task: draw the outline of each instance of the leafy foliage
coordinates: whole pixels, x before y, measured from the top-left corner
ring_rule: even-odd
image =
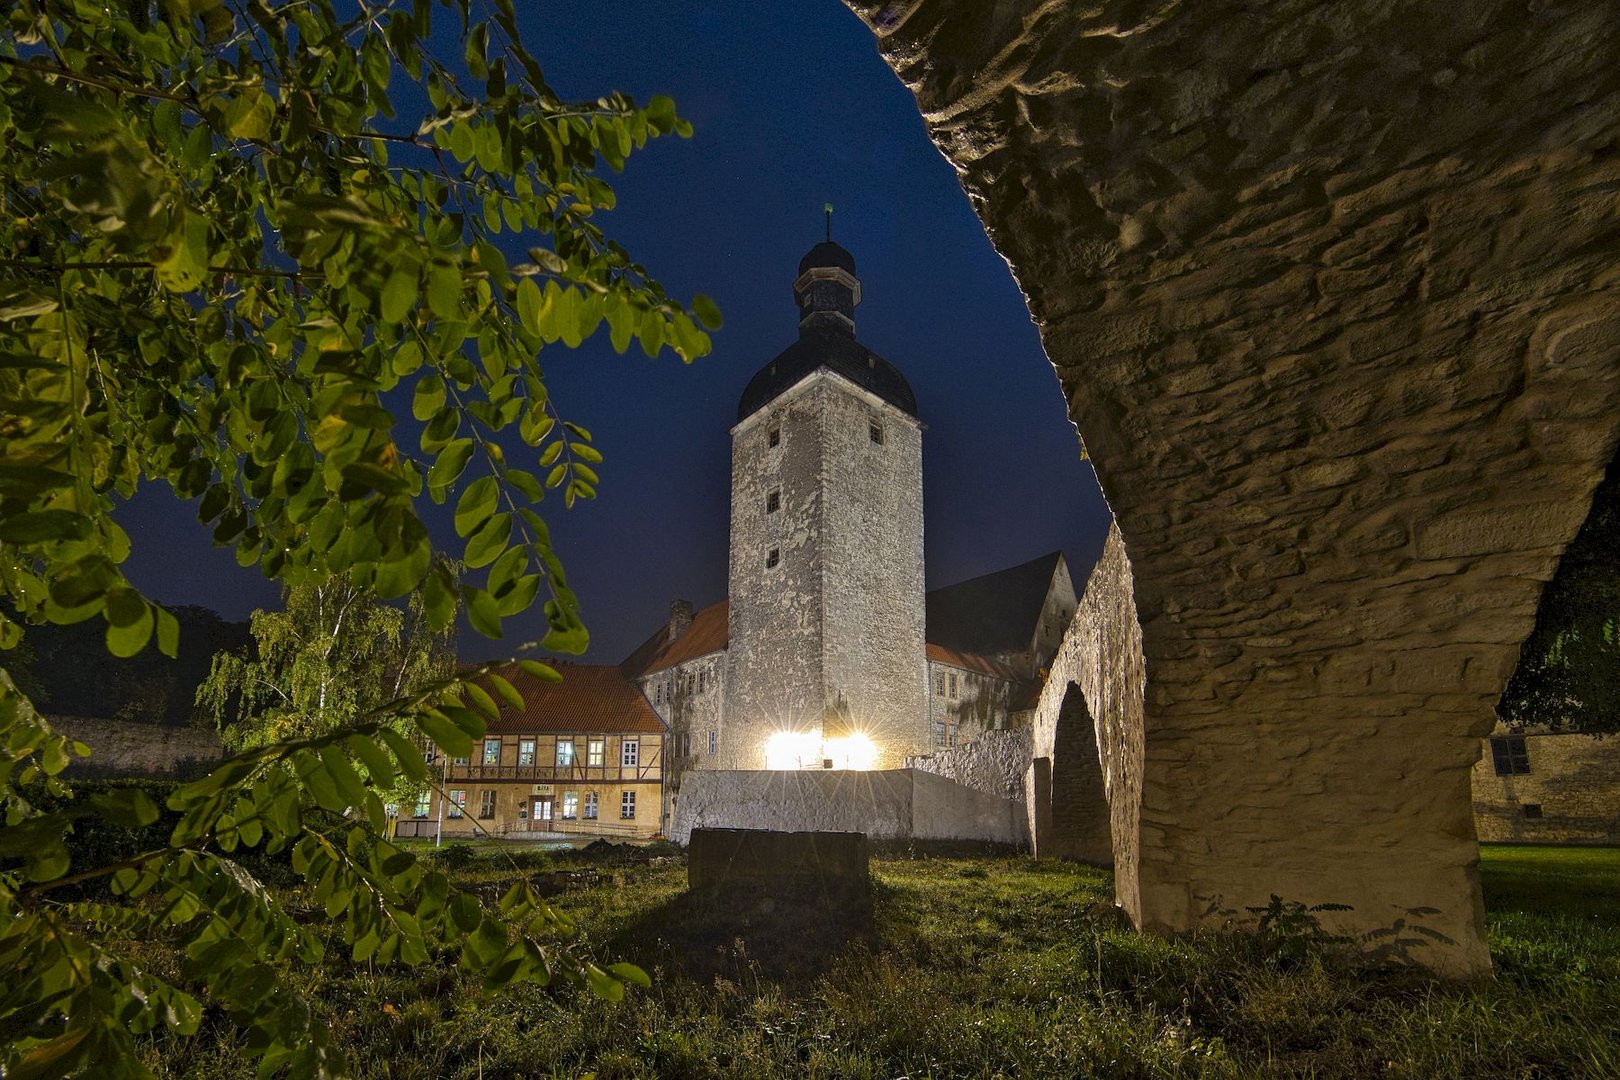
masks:
[[[337,9],[327,0],[18,0],[0,45],[0,596],[0,649],[17,647],[25,624],[99,622],[112,654],[177,653],[178,621],[125,579],[131,541],[111,512],[143,482],[166,481],[240,561],[294,590],[350,588],[382,601],[418,592],[426,625],[443,632],[463,608],[476,631],[499,638],[504,620],[543,603],[546,649],[577,653],[588,639],[537,505],[549,490],[568,506],[594,495],[602,458],[586,428],[565,418],[547,394],[538,358],[550,344],[575,345],[605,326],[615,348],[703,356],[719,315],[706,299],[678,304],[595,223],[614,195],[600,176],[656,136],[691,133],[668,99],[562,102],[521,43],[511,0],[450,0],[460,55],[436,55],[432,3],[400,0]],[[278,982],[281,964],[315,961],[323,947],[236,858],[243,851],[286,852],[357,960],[422,963],[447,950],[490,987],[571,976],[612,999],[639,970],[600,971],[561,943],[571,924],[520,882],[493,911],[378,835],[385,821],[379,790],[428,782],[418,736],[465,755],[495,706],[461,679],[435,678],[386,701],[355,700],[352,723],[287,726],[166,799],[178,819],[162,844],[98,866],[74,867],[68,838],[77,820],[154,824],[159,807],[138,787],[74,797],[56,777],[82,747],[56,735],[0,671],[0,1062],[9,1076],[141,1076],[132,1040],[147,1031],[195,1032],[205,1007],[222,1009],[243,1031],[263,1074],[341,1075],[345,1063],[305,1001]],[[421,497],[453,505],[461,549],[438,558],[418,510]],[[140,968],[128,947],[153,938],[171,940],[186,958],[177,981]],[[111,887],[111,902],[91,901],[76,887],[97,880]],[[510,461],[501,438],[518,435],[533,459]],[[397,104],[420,102],[427,119],[401,124]]]
[[[1551,582],[1544,589],[1531,635],[1521,648],[1520,660],[1496,709],[1502,721],[1516,727],[1535,726],[1600,735],[1620,732],[1620,458],[1618,454],[1595,492],[1589,516],[1566,551]]]

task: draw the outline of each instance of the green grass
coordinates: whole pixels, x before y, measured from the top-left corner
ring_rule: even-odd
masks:
[[[722,912],[685,893],[685,862],[671,851],[520,854],[483,849],[456,872],[464,883],[497,887],[521,874],[545,873],[559,904],[579,918],[586,947],[603,957],[636,961],[654,975],[654,988],[605,1007],[575,989],[524,988],[491,1000],[477,996],[474,979],[449,968],[376,971],[336,959],[293,983],[318,1001],[361,1076],[394,1079],[440,1077],[740,1078],[1305,1077],[1491,1078],[1620,1077],[1620,922],[1603,900],[1620,894],[1620,852],[1491,848],[1482,865],[1498,978],[1460,986],[1436,982],[1413,970],[1364,970],[1320,949],[1294,960],[1278,942],[1216,932],[1171,940],[1135,934],[1113,910],[1107,873],[1016,858],[875,858],[872,909],[848,915],[757,901]],[[222,1025],[208,1037],[151,1043],[150,1062],[162,1076],[251,1076]]]

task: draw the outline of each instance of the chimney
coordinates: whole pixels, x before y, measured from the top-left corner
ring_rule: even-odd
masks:
[[[671,603],[667,640],[671,643],[678,639],[692,624],[693,610],[691,602],[687,600],[676,600]]]

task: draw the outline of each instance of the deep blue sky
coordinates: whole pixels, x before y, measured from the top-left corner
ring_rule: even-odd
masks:
[[[865,298],[856,315],[860,339],[901,368],[915,389],[924,423],[927,580],[932,588],[1063,548],[1081,580],[1100,550],[1109,515],[1066,416],[1062,394],[1006,266],[991,247],[947,163],[930,143],[911,97],[884,65],[866,28],[835,0],[791,4],[713,3],[519,4],[527,39],[560,94],[590,99],[615,88],[638,98],[668,93],[697,130],[693,140],[656,140],[613,179],[620,203],[602,222],[678,298],[702,291],[717,299],[727,319],[711,355],[692,365],[611,352],[604,338],[570,354],[559,346],[541,356],[548,386],[564,415],[590,428],[605,459],[599,498],[567,512],[553,499],[542,506],[594,637],[589,660],[614,663],[663,621],[673,597],[706,604],[726,595],[730,428],[741,391],[752,374],[796,337],[796,316],[790,286],[800,255],[822,237],[822,204],[834,202],[833,236],[855,255]],[[276,602],[277,588],[236,565],[230,550],[210,550],[207,533],[162,490],[121,514],[136,541],[128,569],[134,581],[161,602],[205,604],[233,619]],[[468,660],[503,651],[465,628],[460,649]],[[509,620],[509,638],[518,642],[542,630],[538,606],[530,618]]]

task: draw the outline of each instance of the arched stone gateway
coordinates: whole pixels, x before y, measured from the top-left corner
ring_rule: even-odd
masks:
[[[1354,905],[1342,928],[1365,932],[1416,919],[1444,938],[1424,956],[1435,969],[1460,976],[1487,971],[1467,777],[1543,585],[1584,516],[1620,427],[1620,28],[1611,0],[1461,5],[1442,0],[1321,4],[1227,0],[1066,3],[1037,0],[847,0],[872,27],[1025,292],[1129,549],[1147,669],[1138,760],[1108,758],[1120,899],[1142,927],[1176,931],[1278,895]],[[1131,726],[1086,694],[1100,732]]]

